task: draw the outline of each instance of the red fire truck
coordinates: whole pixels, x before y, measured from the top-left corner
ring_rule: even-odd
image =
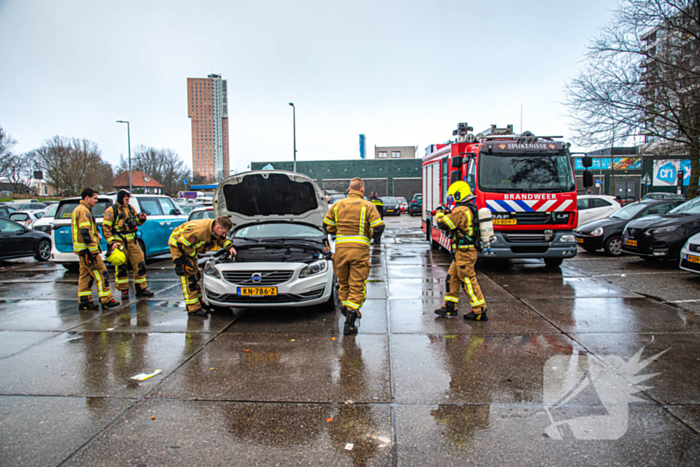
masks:
[[[489,256],[495,258],[543,258],[547,266],[559,266],[565,258],[573,258],[577,252],[576,241],[573,231],[577,224],[576,181],[568,143],[556,141],[557,137],[538,137],[529,132],[518,135],[514,134],[512,124],[502,129],[493,125],[485,132],[475,136],[467,123],[460,123],[454,133],[456,140],[427,147],[422,163],[423,203],[423,231],[433,247],[450,249],[450,239],[437,226],[434,210],[440,205],[453,206],[453,201],[446,196],[450,184],[459,180],[467,182],[476,196],[475,205],[479,208],[488,208],[492,213],[496,241],[491,243]]]

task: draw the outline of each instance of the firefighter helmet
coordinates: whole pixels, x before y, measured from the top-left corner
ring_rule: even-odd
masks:
[[[109,249],[106,258],[107,261],[111,263],[116,267],[123,265],[126,261],[126,256],[122,249],[122,245],[118,243],[114,243]]]
[[[467,183],[463,181],[458,181],[451,184],[447,192],[448,196],[452,196],[452,197],[456,203],[460,203],[469,201],[475,197],[472,193],[471,189]]]

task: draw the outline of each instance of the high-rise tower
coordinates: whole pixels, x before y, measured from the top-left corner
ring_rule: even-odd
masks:
[[[221,75],[211,74],[206,78],[187,78],[188,96],[188,116],[191,120],[192,130],[192,165],[194,174],[204,176],[210,181],[218,181],[229,175],[229,149],[227,103],[227,89],[226,80],[222,80]]]

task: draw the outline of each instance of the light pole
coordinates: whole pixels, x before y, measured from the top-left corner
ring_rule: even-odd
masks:
[[[290,102],[289,105],[292,106],[293,110],[293,148],[294,152],[293,157],[293,171],[296,172],[296,152],[297,154],[296,145],[296,140],[295,119],[295,108],[294,104]]]
[[[132,181],[131,162],[130,140],[130,128],[129,121],[118,120],[117,123],[125,123],[127,124],[128,146],[128,158],[129,176],[130,188],[128,192],[133,193]]]

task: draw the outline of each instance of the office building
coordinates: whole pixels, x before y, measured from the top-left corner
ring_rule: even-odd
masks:
[[[375,159],[416,159],[417,146],[397,146],[383,147],[375,146]]]
[[[227,101],[227,89],[226,80],[222,80],[221,75],[211,74],[206,78],[187,78],[188,116],[191,120],[192,148],[192,161],[193,173],[206,177],[211,182],[220,180],[229,175],[229,147]]]

